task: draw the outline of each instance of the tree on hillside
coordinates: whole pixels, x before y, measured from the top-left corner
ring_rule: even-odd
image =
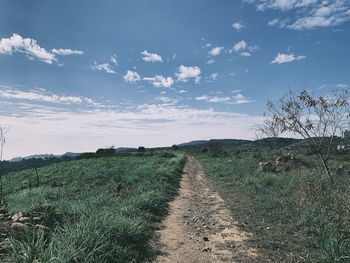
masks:
[[[0,162],[4,161],[3,160],[3,151],[6,140],[5,141],[5,136],[7,133],[9,129],[8,127],[4,127],[0,125]],[[0,201],[2,206],[3,204],[3,182],[2,178],[3,174],[1,170],[0,171]]]
[[[328,161],[330,156],[334,138],[338,135],[343,127],[349,123],[350,115],[350,110],[349,106],[350,100],[348,91],[343,89],[332,90],[331,95],[316,97],[311,95],[308,91],[304,90],[299,93],[290,91],[278,101],[268,101],[267,105],[269,114],[265,115],[275,124],[280,128],[281,133],[290,132],[297,134],[304,138],[314,151],[318,155],[326,173],[333,184],[334,180],[328,165]]]
[[[171,145],[173,146],[171,147],[173,151],[176,151],[180,148],[178,146],[174,144],[175,145]]]
[[[142,146],[139,146],[137,150],[137,152],[141,153],[145,153],[146,152],[146,148]]]

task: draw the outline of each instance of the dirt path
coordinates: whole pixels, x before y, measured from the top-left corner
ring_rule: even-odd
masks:
[[[235,222],[221,197],[214,191],[210,189],[210,185],[205,177],[200,163],[192,157],[189,157],[185,167],[178,197],[170,203],[170,209],[169,214],[162,223],[161,228],[157,233],[159,240],[159,246],[162,254],[156,258],[155,263],[168,263],[173,262],[184,263],[199,262],[203,263],[210,262],[251,262],[258,261],[259,251],[249,247],[246,241],[253,237],[252,235],[240,229],[237,222]]]

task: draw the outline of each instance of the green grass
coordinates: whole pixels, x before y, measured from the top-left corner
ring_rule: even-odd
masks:
[[[33,169],[10,174],[4,178],[4,185],[6,208],[12,212],[44,211],[46,216],[45,223],[51,227],[50,233],[45,233],[41,230],[31,229],[12,233],[11,249],[4,255],[1,262],[52,262],[56,263],[71,262],[143,262],[152,258],[155,252],[151,248],[149,244],[157,225],[167,211],[167,204],[173,197],[177,191],[185,159],[184,155],[180,154],[172,158],[167,158],[160,155],[125,157],[114,157],[82,160],[56,164],[38,169],[40,182],[40,187],[27,188],[30,179],[32,185],[37,183]],[[56,210],[48,212],[44,210],[47,205],[53,205]],[[116,189],[120,183],[122,188],[119,195]]]
[[[348,172],[335,178],[336,184],[331,186],[327,177],[323,175],[323,171],[317,168],[313,159],[308,156],[297,156],[301,164],[289,171],[276,174],[272,173],[257,173],[257,165],[260,160],[256,159],[253,154],[242,154],[229,156],[217,157],[206,154],[197,155],[202,163],[206,173],[212,181],[239,223],[254,234],[255,238],[251,245],[262,249],[265,253],[259,262],[300,262],[350,262],[350,177]],[[330,164],[334,167],[347,163],[342,158],[333,159]]]

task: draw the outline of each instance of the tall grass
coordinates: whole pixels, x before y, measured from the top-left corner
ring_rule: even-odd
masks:
[[[35,175],[29,170],[8,175],[4,181],[6,206],[11,212],[22,211],[40,211],[46,205],[52,205],[56,208],[52,214],[48,216],[46,223],[57,222],[50,225],[50,231],[45,233],[39,229],[29,229],[14,232],[12,236],[11,248],[2,262],[53,262],[57,263],[70,262],[142,262],[151,259],[155,252],[151,249],[149,242],[153,235],[155,228],[167,211],[167,204],[177,191],[185,158],[180,154],[173,158],[166,158],[156,155],[151,156],[117,157],[82,160],[58,164],[39,169],[41,186],[33,189],[21,189],[21,182]]]
[[[257,173],[257,165],[260,160],[249,154],[242,154],[238,156],[228,156],[219,158],[203,154],[199,156],[207,174],[212,180],[216,187],[239,222],[255,234],[254,245],[266,251],[263,260],[277,262],[350,262],[350,177],[348,172],[336,178],[336,185],[330,185],[328,180],[310,157],[298,156],[299,163],[291,171],[279,173]],[[331,163],[335,168],[343,162],[335,158]]]

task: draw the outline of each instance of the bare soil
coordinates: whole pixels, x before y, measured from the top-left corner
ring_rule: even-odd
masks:
[[[210,262],[258,262],[261,251],[249,245],[249,240],[253,239],[253,235],[241,229],[227,208],[222,198],[212,188],[209,181],[205,177],[203,170],[199,162],[192,157],[188,157],[187,163],[185,167],[180,186],[179,195],[170,204],[170,208],[168,216],[164,219],[159,229],[156,234],[157,246],[161,253],[154,261],[156,263],[170,263],[174,262],[184,263],[199,262],[203,263]]]

